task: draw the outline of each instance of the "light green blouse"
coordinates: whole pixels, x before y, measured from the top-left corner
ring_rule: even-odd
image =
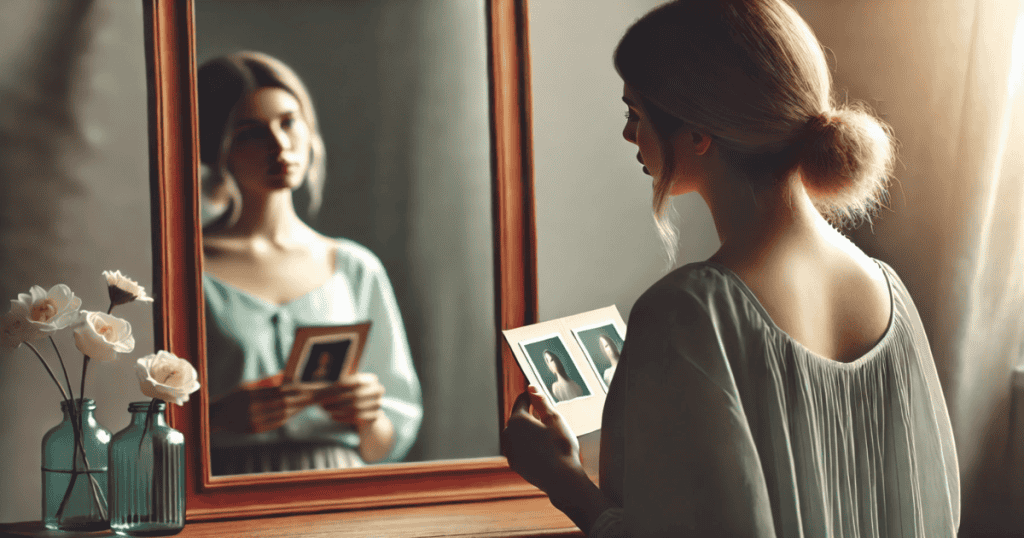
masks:
[[[591,537],[708,536],[780,537],[956,537],[960,517],[959,471],[951,425],[926,335],[911,297],[894,270],[879,261],[889,285],[892,311],[888,330],[872,350],[853,362],[841,363],[816,355],[779,329],[744,281],[724,266],[703,261],[676,269],[645,292],[631,310],[623,351],[606,399],[603,418],[600,466],[601,490],[622,508],[607,509],[593,526]]]
[[[420,386],[413,364],[403,323],[392,288],[382,264],[370,250],[350,240],[337,238],[336,272],[324,285],[284,305],[268,303],[205,273],[203,277],[206,306],[208,382],[211,400],[225,395],[241,383],[255,381],[279,373],[286,365],[297,327],[356,323],[368,320],[372,322],[359,370],[376,374],[386,390],[381,406],[395,427],[395,445],[384,462],[401,461],[415,440],[422,420],[422,408]],[[216,433],[210,437],[213,449],[264,445],[335,443],[355,449],[360,441],[352,426],[335,422],[321,406],[313,405],[297,414],[278,430],[254,434]]]

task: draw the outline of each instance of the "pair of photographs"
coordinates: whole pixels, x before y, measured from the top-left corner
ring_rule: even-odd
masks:
[[[502,331],[529,383],[540,388],[542,392],[564,417],[578,436],[600,429],[600,420],[605,398],[616,367],[625,337],[625,325],[615,305],[554,320]]]

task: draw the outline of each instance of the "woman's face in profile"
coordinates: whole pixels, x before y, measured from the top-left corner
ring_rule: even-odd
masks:
[[[623,100],[628,107],[627,120],[622,133],[624,138],[638,147],[637,159],[644,165],[643,171],[657,181],[661,177],[664,163],[658,136],[653,125],[641,108],[641,99],[628,85],[624,83]],[[681,131],[675,133],[669,143],[675,165],[673,169],[672,185],[668,194],[676,196],[695,190],[698,185],[700,172],[695,160],[697,154],[703,155],[707,150],[707,144],[700,150],[695,144],[710,143],[710,138],[690,141],[690,131]]]
[[[623,130],[623,137],[638,147],[637,159],[643,164],[643,172],[655,178],[657,177],[661,170],[661,157],[659,144],[653,127],[644,115],[641,109],[639,96],[634,93],[628,85],[624,84],[623,99],[627,106],[627,121]]]
[[[309,127],[303,118],[300,103],[285,89],[268,87],[259,89],[238,103],[232,135],[233,142],[227,158],[228,168],[241,190],[260,191],[297,188],[301,185],[309,165],[311,140]]]

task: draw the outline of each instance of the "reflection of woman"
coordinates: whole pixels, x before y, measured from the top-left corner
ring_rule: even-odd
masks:
[[[542,354],[549,369],[556,377],[550,388],[552,394],[557,402],[569,400],[583,395],[583,389],[574,381],[570,379],[561,360],[554,353],[549,350],[545,350]]]
[[[315,212],[320,203],[324,175],[323,148],[312,103],[302,81],[283,63],[260,53],[242,52],[211,60],[197,70],[201,159],[211,175],[206,186],[212,198],[228,199],[228,210],[204,231],[204,291],[207,302],[208,367],[214,472],[218,474],[358,466],[366,462],[401,461],[415,438],[421,419],[420,390],[394,294],[381,263],[371,251],[349,240],[324,237],[304,223],[293,210],[292,191],[304,186],[310,193],[310,210]],[[345,377],[329,388],[315,391],[282,385],[281,376],[298,326],[344,324],[371,320],[372,326],[359,373]]]
[[[605,369],[603,373],[603,378],[607,386],[609,386],[614,375],[619,358],[619,351],[614,342],[606,335],[603,334],[598,337],[598,341],[603,354],[610,361],[611,366]]]
[[[561,415],[533,387],[516,400],[501,444],[511,467],[538,487],[590,537],[729,536],[957,536],[960,515],[959,470],[950,421],[926,334],[910,295],[893,268],[866,255],[829,223],[866,214],[883,194],[895,153],[888,129],[863,108],[835,102],[824,51],[807,24],[785,0],[675,1],[655,9],[630,26],[614,54],[629,115],[622,135],[639,149],[638,157],[653,180],[654,210],[659,216],[670,196],[696,192],[708,204],[722,245],[709,261],[681,266],[652,285],[633,305],[615,381],[604,402],[599,488],[589,479],[579,461],[577,441]]]

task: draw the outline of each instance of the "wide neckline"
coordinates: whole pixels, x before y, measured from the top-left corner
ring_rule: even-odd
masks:
[[[208,278],[221,286],[230,290],[250,301],[268,310],[279,310],[286,309],[303,300],[321,291],[333,283],[337,278],[340,273],[342,265],[342,250],[339,245],[335,250],[334,270],[326,281],[317,287],[295,298],[283,303],[275,303],[254,295],[251,293],[225,281],[219,277],[207,271],[203,271],[203,277]]]
[[[826,357],[810,349],[779,327],[749,286],[743,280],[740,276],[724,265],[709,260],[701,263],[714,268],[730,278],[755,307],[766,323],[774,332],[808,355],[822,362],[831,364],[841,368],[850,368],[857,367],[878,355],[880,350],[887,346],[893,335],[896,322],[896,311],[895,290],[888,271],[877,259],[871,258],[881,270],[886,281],[890,302],[890,312],[888,325],[885,331],[872,348],[852,361],[841,361]]]

